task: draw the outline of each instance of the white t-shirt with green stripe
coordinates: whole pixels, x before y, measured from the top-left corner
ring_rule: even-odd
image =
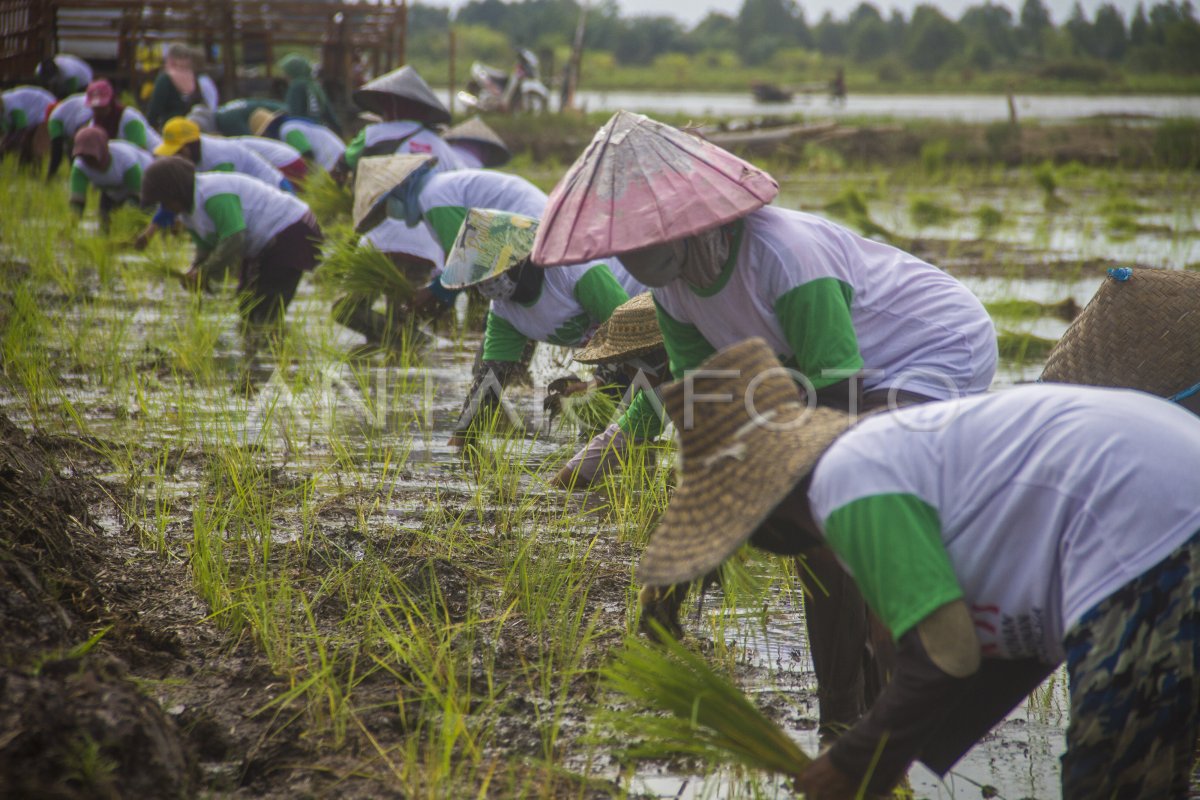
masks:
[[[78,130],[92,122],[93,114],[92,109],[86,104],[86,94],[80,93],[70,96],[59,102],[50,112],[48,119],[48,133],[51,140],[65,136],[69,139],[74,137]]]
[[[1173,403],[1139,392],[1047,384],[1021,387],[994,394],[910,407],[868,418],[834,442],[815,467],[809,493],[813,514],[831,547],[853,575],[867,601],[897,638],[941,605],[961,597],[971,611],[985,657],[1012,658],[1036,657],[1049,664],[1063,660],[1062,638],[1086,611],[1163,559],[1200,530],[1200,420]]]
[[[993,377],[998,356],[994,325],[981,303],[965,286],[938,268],[896,248],[860,236],[826,219],[802,212],[767,206],[745,217],[729,263],[715,286],[697,291],[680,279],[652,292],[657,303],[674,375],[695,367],[712,352],[755,336],[765,339],[785,363],[800,370],[818,389],[845,379],[849,370],[872,370],[861,381],[865,390],[894,386],[939,399],[986,391]]]
[[[3,117],[0,121],[0,128],[7,133],[33,127],[42,123],[46,118],[46,111],[56,101],[53,94],[39,87],[27,86],[20,86],[0,94],[3,101]]]
[[[162,138],[159,134],[149,123],[143,114],[137,109],[127,105],[123,110],[118,129],[120,139],[131,142],[151,152],[162,143]]]
[[[255,256],[262,252],[276,235],[303,218],[310,212],[308,206],[293,195],[245,175],[212,172],[196,174],[193,210],[181,216],[182,221],[202,246],[212,250],[220,239],[242,230],[247,231],[247,256]]]
[[[621,264],[613,258],[544,270],[542,287],[537,298],[527,305],[510,299],[492,301],[484,342],[484,359],[514,361],[519,359],[526,341],[530,340],[571,347],[585,343],[600,324],[607,320],[615,308],[646,289],[626,272]]]
[[[200,159],[196,166],[198,172],[234,172],[249,176],[265,183],[274,188],[280,187],[284,179],[282,173],[256,153],[243,145],[227,139],[201,134]]]
[[[360,243],[369,243],[382,253],[389,254],[399,254],[429,262],[435,271],[439,271],[443,268],[446,255],[427,227],[420,225],[410,228],[403,221],[389,218],[374,227],[360,239]]]
[[[251,136],[228,136],[228,140],[242,145],[256,153],[277,169],[287,166],[301,160],[301,154],[297,149],[286,143],[265,137]]]
[[[418,198],[422,218],[447,255],[453,245],[468,210],[473,208],[501,210],[540,219],[547,201],[546,194],[528,181],[515,175],[489,170],[455,170],[431,175],[427,180]]]
[[[89,183],[116,200],[137,199],[140,192],[142,174],[155,158],[149,152],[124,141],[110,141],[109,145],[110,163],[106,170],[97,170],[90,166],[81,158],[74,158],[70,178],[70,190],[73,198],[84,198]]]
[[[319,124],[306,120],[289,118],[279,125],[279,138],[302,153],[311,150],[315,161],[328,171],[333,170],[339,158],[346,151],[346,146],[342,139],[332,130]]]

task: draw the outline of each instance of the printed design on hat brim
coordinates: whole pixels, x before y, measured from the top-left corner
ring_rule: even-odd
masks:
[[[442,285],[450,289],[460,289],[476,285],[499,275],[528,258],[538,223],[531,217],[490,209],[470,209],[447,259],[441,278]]]

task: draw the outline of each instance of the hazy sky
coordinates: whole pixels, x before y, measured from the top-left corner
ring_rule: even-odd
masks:
[[[624,16],[647,14],[674,16],[690,27],[712,10],[735,16],[741,7],[743,0],[616,0]],[[831,11],[835,19],[844,20],[852,9],[857,6],[859,0],[798,0],[807,21],[812,24],[818,21],[825,11]],[[1138,0],[1079,0],[1089,19],[1093,18],[1097,8],[1109,1],[1121,10],[1127,21],[1136,7]],[[925,3],[938,6],[949,16],[956,19],[969,6],[981,4],[983,0],[924,0]],[[900,10],[909,18],[912,11],[923,0],[871,0],[886,18],[894,7]],[[1042,0],[1057,25],[1069,18],[1075,0]],[[416,0],[424,4],[455,8],[464,4],[465,0]],[[1016,17],[1024,0],[993,0],[994,4],[1007,6]],[[1157,0],[1145,0],[1148,10]]]

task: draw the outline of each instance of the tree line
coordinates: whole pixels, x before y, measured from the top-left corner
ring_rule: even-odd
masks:
[[[714,66],[732,55],[742,67],[767,66],[783,54],[817,54],[877,67],[883,77],[890,65],[928,74],[943,68],[983,71],[1038,68],[1047,78],[1100,79],[1114,68],[1136,72],[1194,75],[1200,73],[1200,26],[1191,0],[1139,4],[1129,19],[1112,4],[1103,5],[1090,17],[1077,2],[1069,18],[1056,25],[1042,0],[1023,0],[1018,12],[991,2],[971,6],[956,20],[933,5],[920,5],[908,16],[894,9],[887,17],[872,3],[862,2],[842,20],[827,12],[811,25],[796,0],[744,0],[737,16],[711,12],[691,29],[670,16],[621,16],[615,0],[602,0],[589,6],[585,42],[587,51],[607,51],[618,66],[647,66],[670,54],[707,58]],[[471,0],[453,15],[446,9],[414,3],[409,9],[409,51],[417,59],[444,56],[442,44],[452,23],[473,44],[474,57],[488,57],[488,50],[501,51],[517,46],[551,53],[572,41],[580,17],[580,4],[574,0]],[[492,52],[493,59],[507,59],[512,53]]]

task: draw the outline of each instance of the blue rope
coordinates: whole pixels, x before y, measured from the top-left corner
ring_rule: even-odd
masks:
[[[1133,269],[1126,267],[1115,267],[1107,269],[1107,275],[1120,282],[1128,281],[1133,275]]]
[[[1200,393],[1200,383],[1198,383],[1182,391],[1167,399],[1171,402],[1178,403],[1199,393]]]

